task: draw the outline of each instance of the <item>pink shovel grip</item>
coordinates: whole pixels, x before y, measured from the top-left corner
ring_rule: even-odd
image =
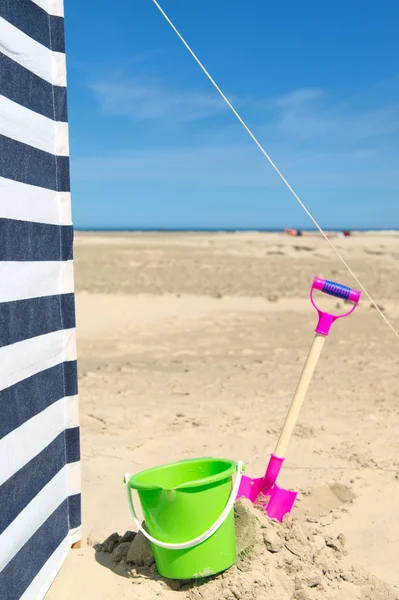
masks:
[[[319,316],[319,321],[315,331],[320,334],[328,336],[331,326],[337,319],[345,317],[349,315],[354,311],[360,300],[361,292],[340,284],[328,280],[324,280],[316,277],[313,282],[310,294],[310,298],[313,305],[318,312]],[[316,305],[313,298],[313,292],[316,289],[329,295],[349,301],[353,303],[352,308],[347,313],[340,315],[334,315],[320,310]]]

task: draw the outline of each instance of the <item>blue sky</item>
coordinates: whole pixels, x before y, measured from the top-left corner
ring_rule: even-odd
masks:
[[[311,227],[310,221],[150,0],[124,2],[68,0],[65,4],[73,216],[76,227],[260,227]],[[162,6],[322,227],[399,227],[399,2],[392,0],[376,3],[352,0],[330,2],[289,0],[277,4],[260,0],[160,0]]]

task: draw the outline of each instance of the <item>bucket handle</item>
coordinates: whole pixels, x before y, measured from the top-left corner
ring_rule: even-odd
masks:
[[[237,473],[234,485],[229,499],[223,511],[219,517],[209,529],[199,536],[186,542],[178,543],[169,543],[158,540],[150,535],[142,526],[137,517],[129,483],[131,475],[127,472],[124,479],[125,480],[129,504],[134,522],[140,532],[152,543],[162,548],[174,550],[182,550],[191,548],[202,543],[211,537],[221,526],[227,518],[233,508],[235,502],[237,497],[243,473],[244,467],[243,461],[239,461],[237,464]]]

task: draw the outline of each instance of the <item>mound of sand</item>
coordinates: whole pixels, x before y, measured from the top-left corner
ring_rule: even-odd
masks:
[[[119,573],[132,578],[135,583],[140,584],[140,598],[170,598],[178,590],[180,599],[191,600],[399,600],[399,596],[384,583],[351,563],[347,555],[343,534],[335,538],[325,535],[319,523],[307,521],[301,524],[297,519],[287,518],[283,524],[269,519],[262,509],[254,506],[246,500],[240,500],[236,505],[235,512],[237,547],[238,558],[234,566],[222,574],[193,582],[172,581],[163,579],[157,572],[150,545],[140,533],[126,532],[124,536],[114,534],[95,548],[99,552],[111,552],[115,568]]]

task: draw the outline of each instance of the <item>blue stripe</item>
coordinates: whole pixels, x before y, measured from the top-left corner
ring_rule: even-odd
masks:
[[[48,82],[39,77],[0,52],[0,94],[22,106],[46,117],[58,121],[67,122],[67,92],[66,87],[53,86]]]
[[[0,303],[0,328],[1,334],[0,343],[0,347],[10,345],[28,339],[52,332],[75,327],[75,318],[74,293],[60,295],[50,296],[17,301]]]
[[[48,189],[59,191],[70,191],[69,161],[69,157],[60,156],[56,156],[28,145],[0,135],[0,176],[13,180]]]
[[[69,496],[68,500],[69,512],[70,525],[70,529],[75,529],[81,525],[81,494],[76,494],[78,495]]]
[[[55,476],[65,465],[67,461],[65,457],[66,447],[74,442],[74,429],[66,429],[58,435],[55,440],[10,478],[4,484],[0,486],[0,535],[9,525],[20,513]]]
[[[62,226],[0,218],[0,261],[64,261],[71,260],[73,256],[73,238],[74,234],[72,226]]]
[[[66,463],[72,463],[80,461],[80,431],[79,427],[74,427],[66,430]]]
[[[6,389],[0,391],[0,440],[8,434],[62,398],[69,396],[75,396],[78,392],[77,361],[67,361],[32,376]]]
[[[66,499],[49,517],[45,522],[33,535],[18,553],[6,566],[0,574],[0,597],[4,600],[19,600],[50,557],[60,545],[67,535],[69,530],[68,507],[68,499]]]
[[[0,0],[0,16],[17,28],[36,41],[50,49],[59,52],[65,52],[64,29],[64,18],[49,15],[46,11],[30,0]]]

